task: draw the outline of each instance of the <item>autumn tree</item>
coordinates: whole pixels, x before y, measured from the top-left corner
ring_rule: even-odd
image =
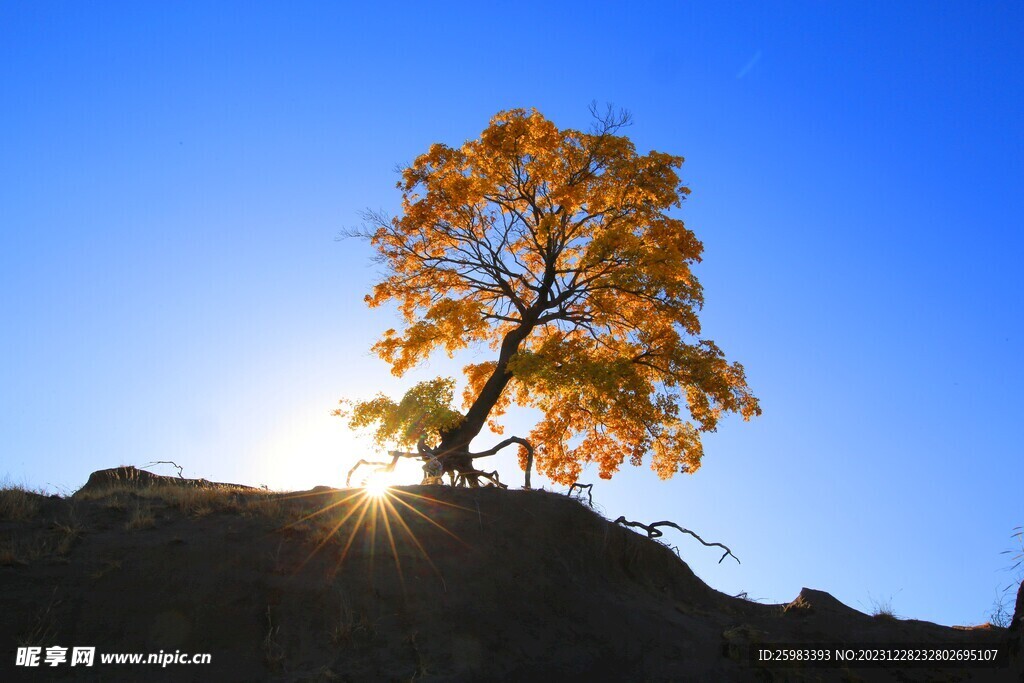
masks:
[[[680,219],[669,214],[689,193],[677,174],[684,158],[656,151],[641,155],[621,131],[630,119],[625,112],[591,110],[596,122],[587,132],[559,128],[535,110],[515,109],[498,113],[479,137],[458,147],[436,144],[401,171],[402,209],[397,218],[369,211],[366,227],[353,233],[369,240],[385,273],[365,300],[371,308],[396,303],[403,324],[387,331],[372,349],[400,376],[440,348],[450,356],[470,346],[491,348],[494,358],[465,366],[464,412],[454,408],[455,380],[441,378],[416,385],[398,402],[382,395],[337,409],[353,427],[375,427],[377,441],[417,450],[392,454],[420,458],[453,475],[478,473],[473,460],[518,443],[522,467],[535,455],[536,469],[557,483],[574,483],[585,463],[596,463],[600,477],[609,479],[626,459],[638,466],[646,457],[660,478],[697,470],[702,458],[701,432],[714,431],[723,413],[735,412],[748,419],[761,413],[739,363],[729,363],[715,342],[699,337],[703,292],[691,266],[701,260],[702,244]],[[537,408],[543,416],[526,438],[513,437],[487,451],[472,453],[469,447],[487,423],[500,434],[496,421],[512,404]]]

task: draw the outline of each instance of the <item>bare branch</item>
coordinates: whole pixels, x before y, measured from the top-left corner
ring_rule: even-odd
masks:
[[[155,461],[142,466],[143,467],[149,467],[154,465],[163,464],[167,464],[171,465],[177,469],[180,479],[184,479],[183,474],[183,468],[179,465],[173,461]]]
[[[605,110],[601,112],[596,101],[592,101],[588,108],[591,115],[595,120],[592,126],[592,130],[594,134],[600,137],[611,135],[622,128],[631,125],[632,121],[632,117],[628,110],[624,109],[617,109],[610,103],[606,104]]]
[[[620,516],[613,522],[617,524],[622,524],[629,527],[638,527],[644,529],[647,533],[649,538],[653,539],[660,538],[664,534],[657,527],[669,526],[690,535],[707,547],[715,546],[723,548],[726,551],[720,559],[719,564],[728,556],[732,556],[739,564],[740,561],[727,546],[717,542],[707,542],[694,532],[690,530],[683,528],[671,521],[661,521],[646,525],[642,523],[630,521],[626,520],[624,516]]]
[[[358,468],[363,465],[375,467],[374,472],[389,472],[393,471],[399,456],[395,456],[391,463],[376,461],[368,461],[364,459],[360,459],[349,471],[346,480],[346,487],[351,487],[351,477]],[[393,451],[391,454],[394,455]]]

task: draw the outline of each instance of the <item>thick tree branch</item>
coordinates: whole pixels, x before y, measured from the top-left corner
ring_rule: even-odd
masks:
[[[391,462],[372,461],[368,461],[364,459],[360,459],[350,470],[346,478],[346,487],[351,487],[351,477],[360,466],[375,466],[374,472],[389,472],[393,471],[399,456],[395,456]],[[391,454],[394,455],[393,451]]]
[[[531,475],[534,457],[534,449],[531,443],[525,439],[513,436],[504,440],[489,450],[476,453],[469,453],[471,459],[490,456],[495,454],[504,448],[514,443],[520,445],[527,453],[527,466],[525,472],[525,481],[524,488],[531,489]]]

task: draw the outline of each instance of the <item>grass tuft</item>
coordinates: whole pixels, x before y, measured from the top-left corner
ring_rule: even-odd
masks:
[[[64,556],[69,553],[75,541],[82,535],[83,528],[73,516],[68,522],[54,522],[53,529],[56,533],[56,545],[54,551],[58,556]]]
[[[896,613],[893,607],[893,595],[886,599],[868,597],[871,604],[871,615],[878,619],[889,620],[900,620],[902,617]]]
[[[15,521],[28,520],[33,518],[39,513],[41,492],[29,490],[21,486],[7,485],[0,489],[0,521]]]
[[[131,512],[125,525],[125,529],[130,531],[151,528],[155,526],[155,518],[149,505],[144,506],[137,504]]]
[[[57,635],[57,627],[55,609],[62,601],[57,599],[57,587],[53,592],[45,607],[41,606],[31,623],[20,633],[17,639],[18,645],[23,646],[48,647],[53,644]]]
[[[280,626],[273,623],[271,606],[269,604],[266,611],[267,626],[267,630],[262,644],[265,661],[271,670],[277,671],[285,657],[284,650],[279,640],[280,630]]]

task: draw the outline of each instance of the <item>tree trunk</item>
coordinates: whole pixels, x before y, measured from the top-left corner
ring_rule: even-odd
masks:
[[[525,323],[507,333],[503,339],[496,367],[467,412],[464,420],[452,430],[442,433],[441,445],[434,451],[457,471],[473,470],[472,459],[468,457],[470,443],[479,434],[486,422],[488,416],[512,377],[508,370],[508,365],[522,343],[533,329],[533,324]]]

